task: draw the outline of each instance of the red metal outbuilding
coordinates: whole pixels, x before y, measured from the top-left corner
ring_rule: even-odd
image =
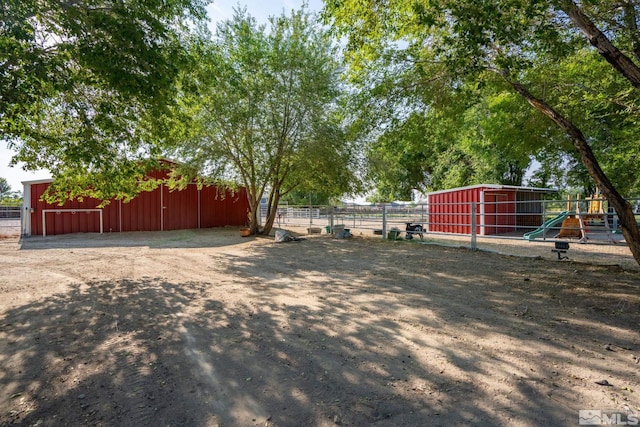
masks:
[[[249,207],[246,190],[242,189],[234,191],[208,186],[199,189],[195,183],[190,184],[183,190],[170,191],[166,185],[161,185],[152,191],[142,192],[129,202],[114,200],[104,207],[99,208],[100,200],[85,197],[82,201],[70,200],[61,206],[49,204],[41,200],[41,196],[50,184],[52,180],[24,181],[23,228],[23,235],[50,235],[89,232],[157,231],[247,225]]]
[[[543,210],[542,203],[545,194],[555,193],[554,189],[500,185],[482,184],[473,186],[463,187],[434,192],[427,194],[429,210],[429,231],[462,234],[471,234],[472,226],[472,209],[475,204],[475,215],[476,233],[480,235],[487,235],[504,234],[516,231],[521,227],[538,227],[541,223],[541,218]]]

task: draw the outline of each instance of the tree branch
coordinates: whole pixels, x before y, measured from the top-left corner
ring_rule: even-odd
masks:
[[[569,17],[574,24],[578,26],[585,35],[591,44],[597,49],[601,56],[625,77],[638,90],[640,90],[640,68],[627,56],[615,46],[611,42],[596,26],[591,20],[573,0],[561,0],[560,7]]]
[[[512,88],[537,110],[549,118],[559,127],[564,130],[572,142],[589,174],[610,204],[616,210],[621,229],[635,259],[640,264],[640,229],[637,224],[630,203],[619,194],[602,169],[582,131],[569,120],[544,101],[536,97],[518,81],[512,80],[505,70],[499,73]]]

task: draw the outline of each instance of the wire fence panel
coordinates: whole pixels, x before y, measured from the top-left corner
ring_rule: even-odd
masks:
[[[21,215],[21,207],[19,206],[14,206],[0,205],[0,219],[20,219]]]
[[[15,236],[19,236],[21,233],[21,216],[22,210],[20,206],[12,206],[0,205],[0,238]]]
[[[495,199],[489,202],[459,202],[412,204],[408,205],[398,204],[335,207],[321,206],[288,206],[284,209],[280,209],[274,226],[284,228],[297,227],[331,234],[335,230],[348,229],[352,234],[368,237],[380,237],[466,247],[473,249],[489,250],[512,255],[550,257],[556,241],[565,241],[571,244],[568,253],[571,260],[591,263],[616,264],[634,268],[638,267],[630,252],[622,235],[617,215],[604,199],[534,200],[525,198],[518,200],[503,200]],[[640,199],[630,199],[636,214],[636,220],[640,222]]]

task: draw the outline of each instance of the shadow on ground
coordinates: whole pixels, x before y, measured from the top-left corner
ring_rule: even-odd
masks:
[[[238,227],[219,227],[217,228],[186,230],[172,230],[157,232],[138,231],[132,232],[78,233],[50,236],[25,236],[19,237],[21,250],[43,250],[55,248],[93,248],[126,247],[175,248],[197,248],[218,247],[238,244],[247,241],[239,238],[240,234]]]
[[[156,279],[89,282],[61,294],[7,311],[0,321],[0,391],[0,425],[184,426],[243,425],[308,426],[339,425],[575,425],[579,409],[588,409],[588,398],[610,399],[612,394],[638,407],[637,397],[625,395],[623,378],[638,388],[637,364],[613,373],[606,368],[639,347],[638,274],[618,274],[603,268],[592,271],[603,283],[586,282],[571,264],[519,259],[445,248],[392,247],[388,242],[339,241],[320,238],[284,244],[265,244],[245,257],[221,257],[217,261],[232,280],[221,284],[214,275],[196,283]],[[593,382],[605,375],[614,386],[602,391]],[[610,344],[615,351],[603,350],[603,344]],[[288,245],[297,245],[294,257]],[[492,262],[495,268],[477,268]]]

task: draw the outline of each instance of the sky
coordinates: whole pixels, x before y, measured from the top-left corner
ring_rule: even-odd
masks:
[[[210,25],[212,32],[215,31],[215,24],[217,21],[229,19],[233,16],[233,8],[237,6],[246,7],[248,13],[255,18],[260,23],[268,23],[268,16],[281,15],[284,11],[287,15],[292,9],[296,10],[300,8],[304,2],[303,0],[214,0],[214,3],[207,7],[208,14],[211,21]],[[20,165],[9,167],[9,163],[13,154],[8,148],[6,142],[0,140],[0,177],[5,178],[7,180],[13,191],[22,191],[23,188],[22,181],[27,181],[51,178],[50,172],[46,170],[31,172],[24,171]],[[321,0],[307,0],[308,10],[318,12],[322,9],[323,4]]]

